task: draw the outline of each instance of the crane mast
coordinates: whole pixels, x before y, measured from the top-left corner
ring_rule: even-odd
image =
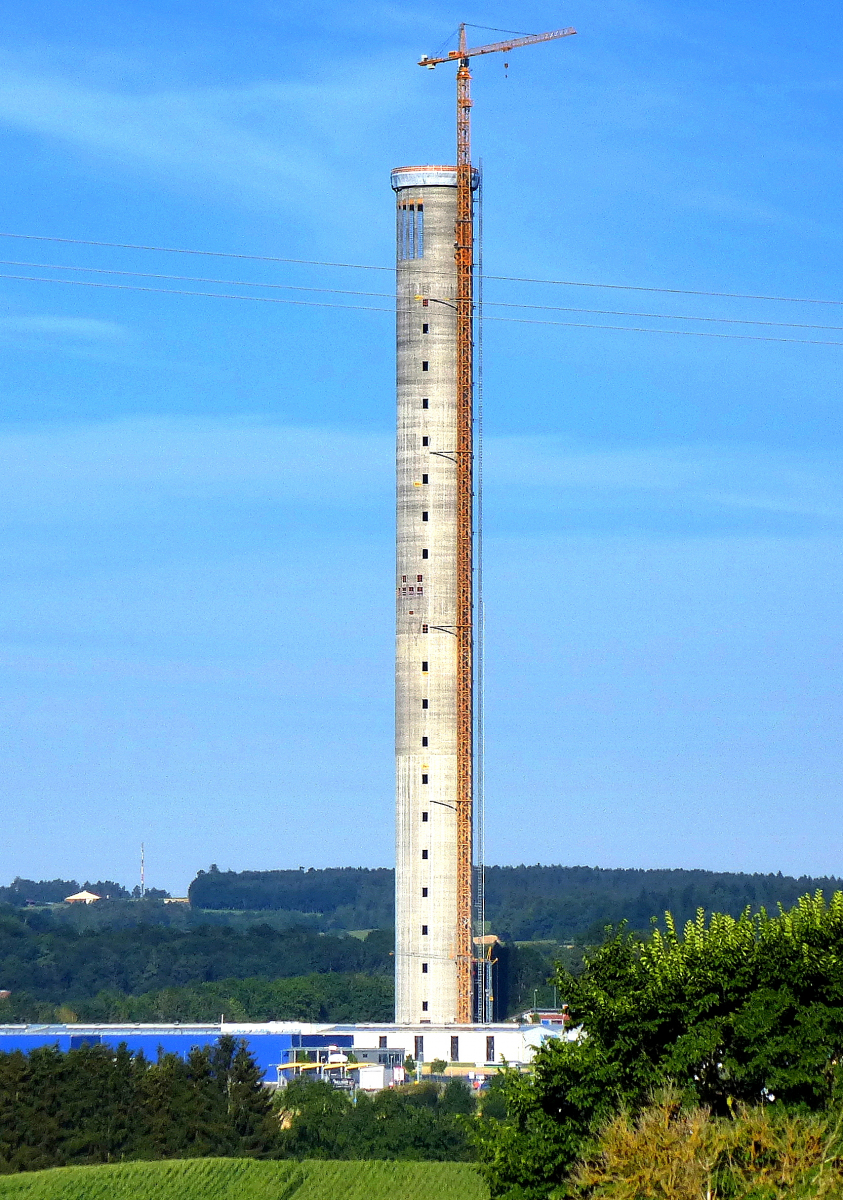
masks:
[[[473,354],[474,350],[474,225],[471,151],[470,57],[499,52],[575,34],[573,27],[468,49],[464,24],[460,24],[458,49],[441,58],[422,57],[418,65],[434,68],[441,63],[457,60],[457,209],[455,233],[457,341],[456,405],[457,409],[456,482],[457,487],[456,610],[457,662],[456,695],[457,723],[457,871],[457,933],[455,951],[457,974],[457,1022],[469,1024],[473,1018],[473,956],[472,924],[474,716],[474,580],[473,400],[474,392]]]

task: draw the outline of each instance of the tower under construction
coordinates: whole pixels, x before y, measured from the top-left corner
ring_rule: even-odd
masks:
[[[474,501],[473,478],[474,230],[473,195],[479,179],[471,164],[469,58],[573,35],[571,28],[470,48],[461,24],[458,48],[441,57],[420,60],[427,69],[449,61],[457,66],[456,166],[408,166],[392,171],[397,220],[397,411],[396,872],[396,1020],[403,1023],[464,1024],[491,1019],[488,961],[479,966],[475,990],[473,910],[474,720]],[[495,941],[478,928],[479,942]]]
[[[397,202],[397,418],[396,871],[396,1021],[411,1023],[471,1022],[471,789],[472,727],[471,463],[470,360],[468,364],[469,411],[459,389],[459,306],[472,298],[461,294],[454,235],[458,225],[457,168],[442,165],[399,168],[391,174]]]

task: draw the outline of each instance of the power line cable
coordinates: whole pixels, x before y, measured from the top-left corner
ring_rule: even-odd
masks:
[[[227,258],[243,260],[352,269],[394,272],[396,268],[372,264],[347,263],[322,260],[306,260],[275,256],[126,243],[119,243],[38,235],[20,234],[0,231],[0,237],[98,247],[139,250],[155,252]],[[745,299],[778,302],[843,306],[843,300],[673,288],[667,288],[576,280],[548,279],[485,274],[484,279],[495,281],[644,292],[657,294],[684,295],[713,298]],[[432,270],[431,275],[440,274]]]
[[[218,285],[252,287],[343,295],[361,296],[377,298],[394,298],[394,293],[374,293],[357,290],[284,284],[253,280],[249,281],[143,272],[112,268],[103,268],[13,260],[0,260],[0,265],[30,267],[38,269],[59,270],[116,276],[182,282],[214,283]]]
[[[646,312],[632,312],[624,310],[598,310],[586,308],[540,305],[515,304],[507,302],[486,301],[486,305],[525,310],[533,310],[633,317],[641,318],[675,320],[785,328],[813,330],[843,331],[843,326],[820,325],[739,318],[731,318]]]
[[[341,268],[395,272],[395,268],[368,264],[347,263],[316,260],[305,260],[292,258],[210,250],[205,250],[126,243],[114,243],[103,241],[10,233],[0,231],[0,237],[97,247],[139,250],[165,253],[227,258],[242,260],[333,267]]]
[[[0,273],[0,278],[25,282],[42,282],[114,290],[181,296],[228,299],[265,303],[338,309],[347,311],[396,312],[394,307],[337,304],[326,302],[248,295],[241,293],[224,293],[162,288],[97,281],[19,275]],[[504,317],[485,316],[486,321],[572,328],[658,334],[678,336],[808,345],[843,346],[843,341],[779,337],[744,334],[730,334],[711,331],[664,329]]]
[[[188,276],[134,271],[122,269],[89,267],[15,260],[0,260],[0,265],[80,272],[126,277],[183,282],[195,282],[240,287],[252,287],[313,293],[391,299],[394,293],[381,293],[356,290],[273,283],[251,280],[239,280]],[[562,312],[589,315],[605,315],[653,319],[674,320],[812,330],[843,331],[843,326],[837,326],[749,319],[646,312],[632,312],[625,310],[600,310],[570,306],[532,305],[498,301],[487,301],[486,306],[535,311]]]

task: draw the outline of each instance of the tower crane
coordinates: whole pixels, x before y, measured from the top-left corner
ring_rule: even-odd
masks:
[[[455,234],[457,337],[457,444],[456,448],[457,492],[457,609],[456,613],[457,663],[457,933],[455,952],[457,971],[458,1023],[471,1023],[473,986],[472,898],[473,758],[474,707],[473,698],[473,609],[473,307],[474,230],[470,128],[470,58],[550,41],[575,34],[575,29],[567,28],[471,48],[466,46],[466,24],[460,24],[458,48],[441,57],[422,56],[418,64],[430,69],[447,62],[457,62],[457,210]]]

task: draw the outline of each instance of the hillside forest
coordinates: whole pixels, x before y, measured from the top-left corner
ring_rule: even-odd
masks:
[[[107,880],[88,886],[114,898],[88,906],[62,904],[62,898],[80,889],[77,880],[17,880],[0,891],[0,993],[0,1022],[55,1021],[211,1021],[223,1014],[232,1020],[382,1021],[392,1012],[392,871],[351,868],[236,873],[212,868],[197,875],[190,888],[190,904],[166,904],[161,893],[135,899],[123,885]],[[488,928],[499,935],[497,994],[500,1018],[560,998],[548,983],[558,962],[577,975],[587,947],[601,943],[604,929],[626,920],[629,930],[647,931],[651,916],[671,909],[682,922],[699,907],[738,916],[745,907],[775,909],[820,886],[830,895],[837,880],[795,879],[778,875],[734,875],[701,871],[650,871],[524,866],[488,868],[486,875]]]

